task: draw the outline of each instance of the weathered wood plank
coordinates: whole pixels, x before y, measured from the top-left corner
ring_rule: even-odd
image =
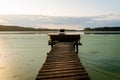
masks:
[[[55,44],[51,50],[47,55],[47,56],[46,60],[38,74],[36,80],[90,80],[90,79],[87,72],[86,72],[84,68],[80,62],[80,61],[77,55],[74,50],[74,46],[73,42],[59,42]]]

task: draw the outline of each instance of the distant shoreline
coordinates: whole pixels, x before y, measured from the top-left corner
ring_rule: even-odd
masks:
[[[43,34],[54,33],[58,33],[58,31],[0,31],[0,34]],[[68,32],[72,33],[76,33],[76,32],[80,34],[120,34],[120,31],[66,31],[66,33],[70,33]]]
[[[55,33],[59,32],[59,29],[55,29],[41,28],[34,28],[26,27],[16,26],[12,26],[0,25],[0,34],[36,34],[51,33]],[[120,34],[120,27],[100,27],[96,28],[86,28],[83,30],[77,30],[65,29],[67,34],[68,31],[69,32],[79,32],[77,33],[82,32],[84,34]]]
[[[84,34],[120,34],[120,31],[84,31]]]

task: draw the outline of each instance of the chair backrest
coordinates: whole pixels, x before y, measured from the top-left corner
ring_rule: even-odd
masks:
[[[80,35],[49,35],[51,40],[54,41],[64,42],[68,42],[79,41],[80,39]]]

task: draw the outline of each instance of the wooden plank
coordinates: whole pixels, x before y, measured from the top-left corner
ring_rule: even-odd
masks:
[[[38,75],[39,78],[44,79],[56,78],[67,77],[72,76],[76,76],[80,75],[78,76],[87,75],[87,73],[85,72],[76,72],[74,73],[65,73],[59,74],[55,74],[51,75],[53,74],[47,75],[39,75],[41,76]]]
[[[40,79],[39,77],[35,80],[90,80],[88,76],[86,75],[78,76],[80,75],[76,76],[63,77],[58,78],[57,76],[57,78],[47,79]]]
[[[80,62],[80,60],[74,50],[73,42],[59,42],[55,44],[51,50],[47,55],[47,56],[46,60],[38,74],[36,80],[90,80],[88,73],[86,72],[84,68]]]
[[[76,70],[85,69],[83,67],[79,66],[75,67],[74,65],[73,67],[69,67],[65,68],[67,67],[54,68],[55,67],[51,68],[50,67],[48,68],[44,68],[44,67],[40,70],[43,72],[45,72],[55,71],[68,70],[74,70],[78,69]]]

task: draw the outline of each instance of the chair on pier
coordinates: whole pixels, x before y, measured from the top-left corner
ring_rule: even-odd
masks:
[[[78,45],[81,45],[80,40],[80,34],[65,34],[64,31],[66,30],[62,29],[61,29],[59,34],[49,34],[50,38],[49,43],[48,41],[49,45],[51,45],[52,48],[53,46],[54,45],[58,42],[73,42],[74,44],[75,49],[76,47],[76,53],[78,53]]]

